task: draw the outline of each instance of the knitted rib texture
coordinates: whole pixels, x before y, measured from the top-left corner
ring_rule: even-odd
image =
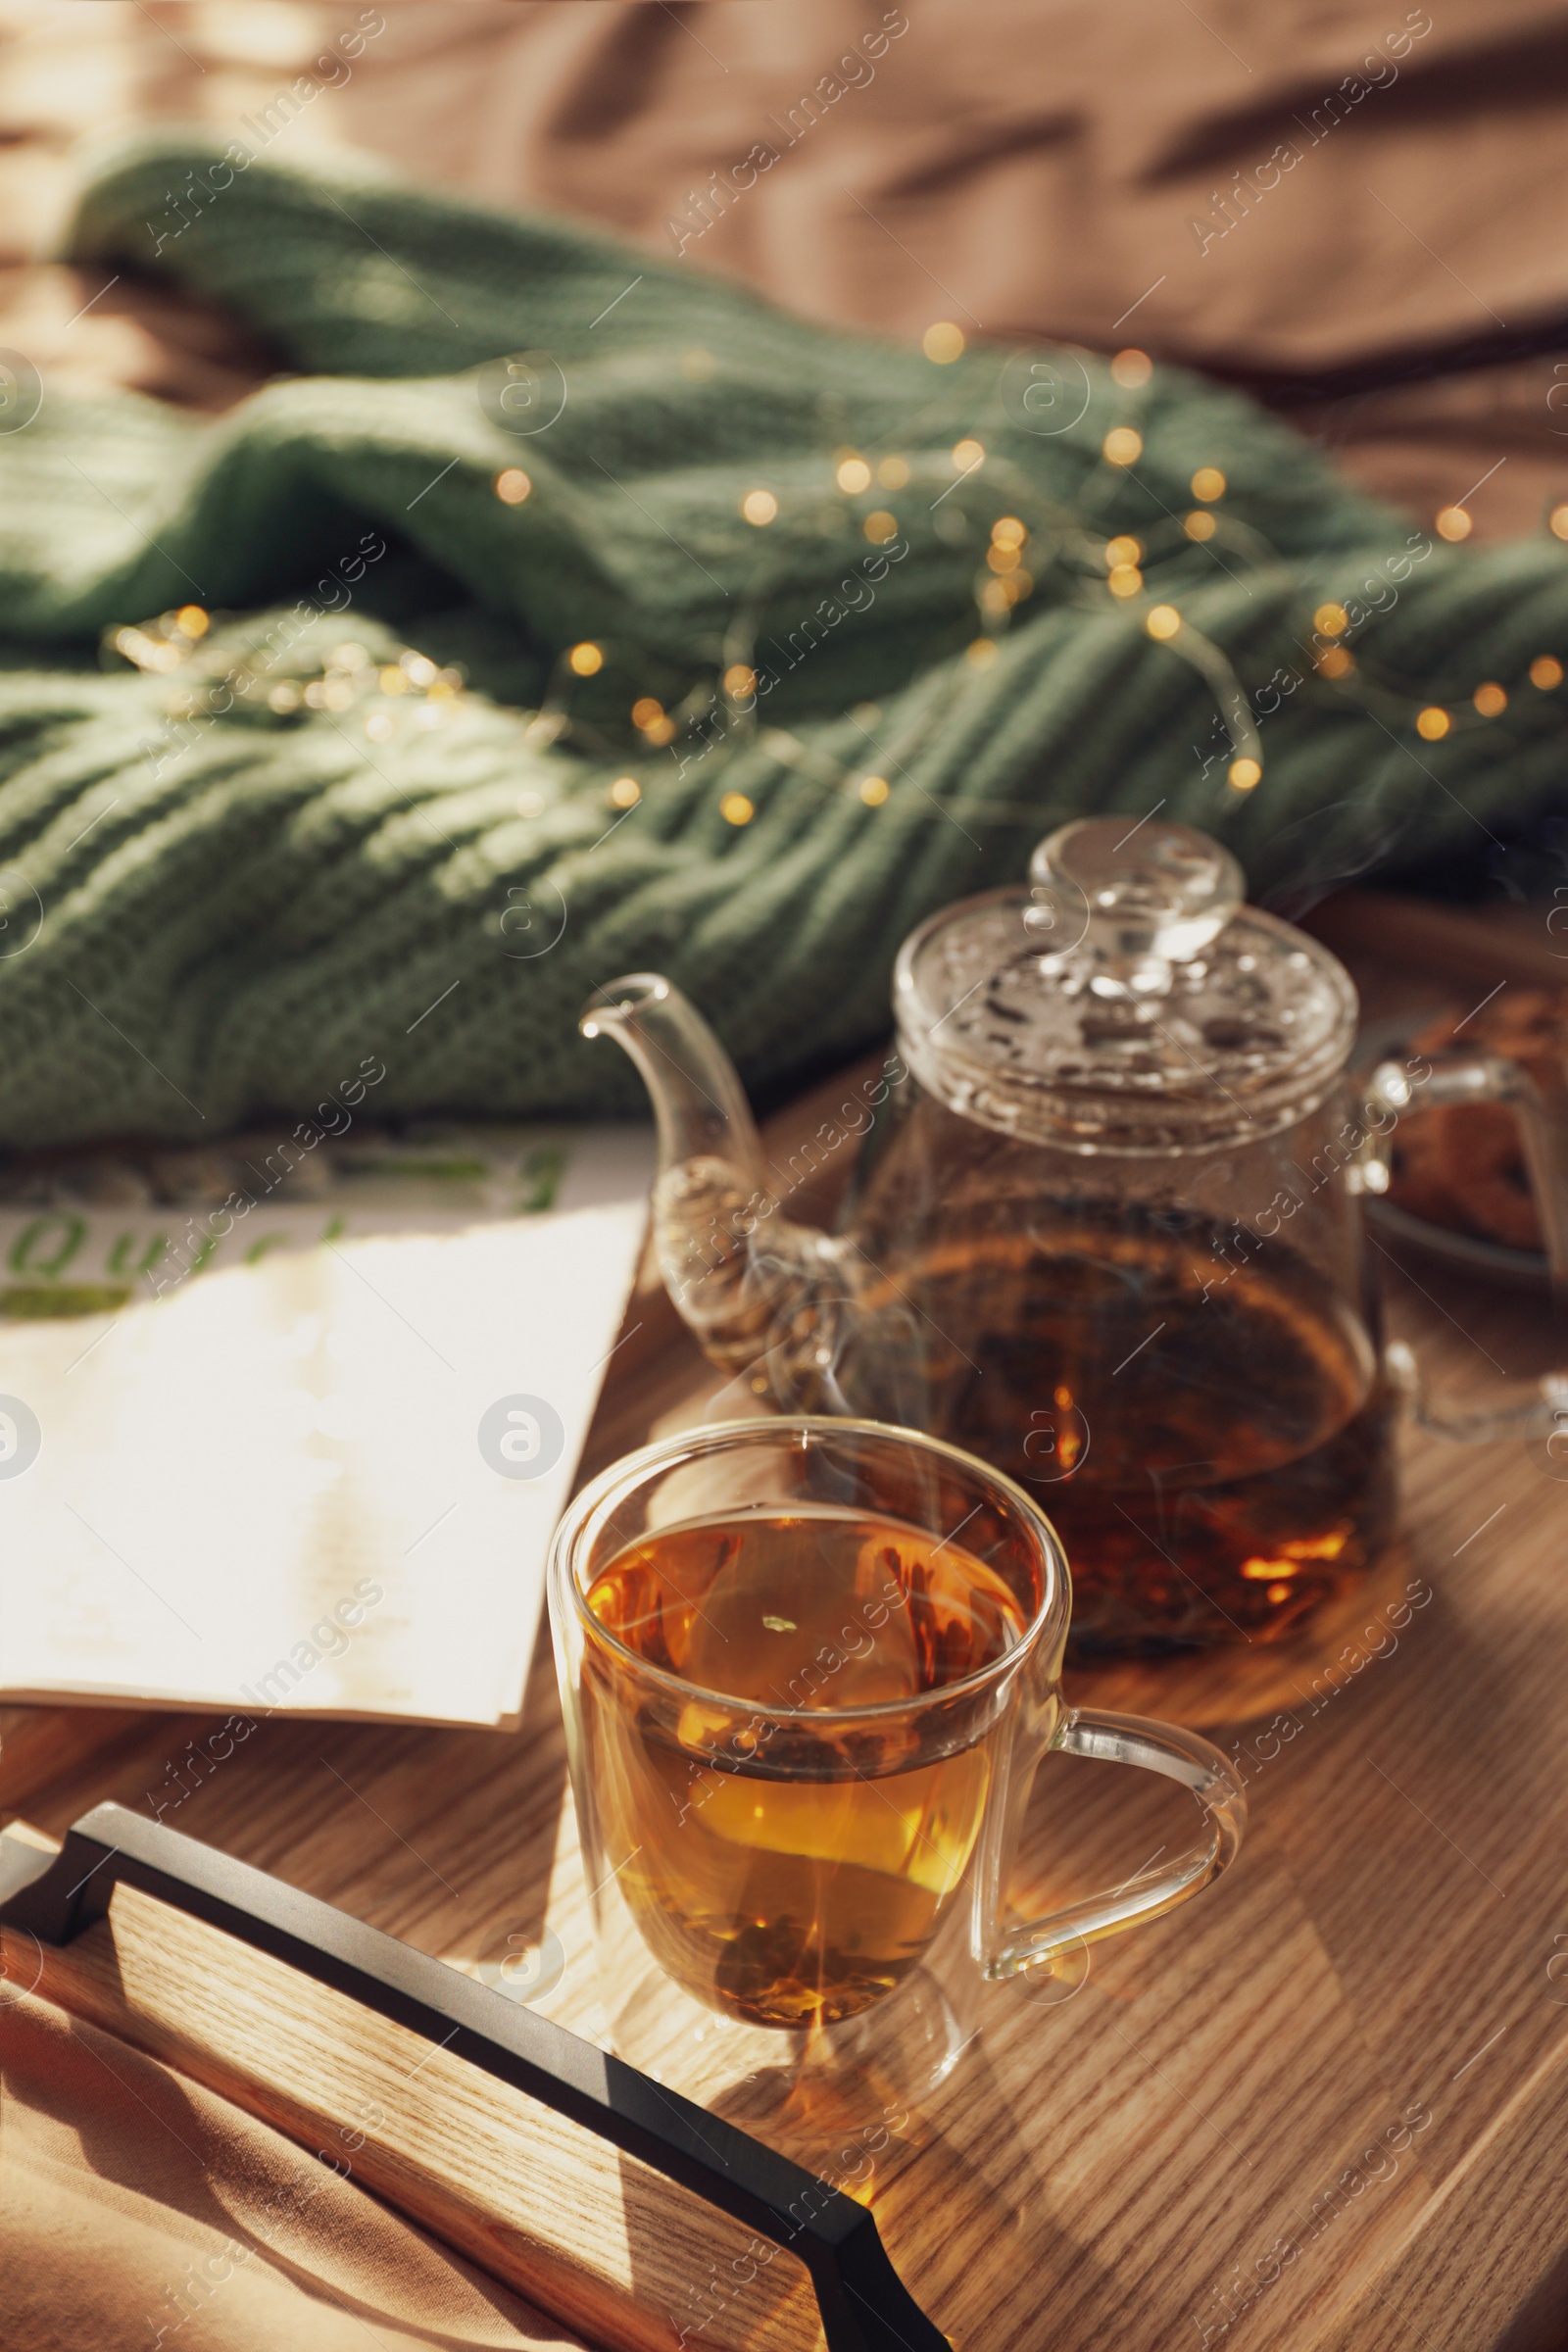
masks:
[[[68,243],[72,260],[156,271],[246,321],[290,370],[215,422],[128,395],[74,400],[46,383],[37,415],[0,440],[0,1144],[29,1145],[109,1133],[213,1136],[243,1120],[304,1113],[368,1054],[385,1061],[387,1110],[505,1115],[627,1109],[635,1097],[622,1056],[579,1041],[574,1016],[593,987],[625,968],[664,968],[708,1011],[752,1083],[776,1083],[878,1034],[898,941],[936,906],[1022,874],[1035,840],[1074,813],[1153,809],[1224,834],[1258,889],[1302,889],[1368,865],[1481,858],[1562,796],[1562,696],[1529,683],[1531,662],[1568,654],[1568,551],[1549,538],[1474,551],[1448,548],[1345,487],[1306,443],[1242,397],[1165,367],[1130,386],[1089,355],[971,346],[954,360],[791,318],[735,286],[553,219],[493,214],[349,169],[305,172],[168,134],[108,156],[89,182]],[[99,665],[100,632],[190,604],[216,615],[204,644],[303,682],[347,638],[389,666],[403,646],[466,668],[470,690],[435,709],[409,695],[339,709],[176,711],[180,678]],[[1211,537],[1189,535],[1200,467],[1225,474]],[[1107,543],[1138,541],[1125,599],[1107,587]],[[1226,778],[1247,743],[1261,748],[1262,781],[1241,793]],[[631,724],[640,697],[676,716],[669,741]],[[1468,700],[1483,681],[1504,685],[1507,710],[1483,721]],[[1426,701],[1455,714],[1441,741],[1413,724]],[[1034,584],[1006,614],[994,585],[1023,571]],[[1175,637],[1150,633],[1155,602],[1181,617]],[[1344,630],[1312,634],[1325,604],[1345,608]],[[1323,676],[1331,637],[1355,666]]]

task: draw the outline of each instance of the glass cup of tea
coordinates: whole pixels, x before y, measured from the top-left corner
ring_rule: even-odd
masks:
[[[1085,1944],[1166,1912],[1210,1883],[1236,1857],[1245,1820],[1245,1791],[1229,1762],[1202,1738],[1172,1725],[1067,1706],[1058,1681],[1072,1599],[1067,1564],[1051,1523],[1010,1480],[951,1444],[874,1422],[793,1416],[711,1425],[664,1438],[608,1469],[575,1499],[558,1529],[550,1565],[550,1605],[603,1994],[617,2050],[648,2073],[764,2132],[773,2113],[802,2114],[805,2093],[855,2080],[906,2107],[945,2078],[968,2039],[985,1981],[1021,1979],[1039,1987],[1079,1966]],[[1041,1919],[1018,1917],[1008,1884],[1038,1766],[1053,1749],[1150,1769],[1186,1786],[1201,1817],[1191,1848]]]

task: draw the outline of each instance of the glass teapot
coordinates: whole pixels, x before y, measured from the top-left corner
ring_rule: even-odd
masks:
[[[1414,1377],[1407,1351],[1383,1352],[1358,1195],[1387,1187],[1390,1138],[1407,1105],[1505,1098],[1520,1111],[1554,1273],[1568,1272],[1568,1121],[1521,1070],[1487,1054],[1386,1061],[1359,1082],[1347,1076],[1358,1004],[1348,973],[1323,945],[1245,901],[1242,869],[1219,844],[1180,824],[1100,817],[1065,824],[1035,851],[1028,883],[956,903],[916,928],[899,952],[894,992],[898,1052],[879,1080],[840,1230],[823,1234],[786,1218],[735,1071],[697,1010],[663,978],[632,974],[600,990],[581,1017],[585,1036],[614,1035],[648,1082],[661,1131],[654,1240],[669,1295],[711,1359],[778,1410],[852,1414],[930,1431],[978,1454],[1031,1492],[1054,1521],[1073,1566],[1075,1651],[1147,1654],[1293,1634],[1369,1566],[1392,1533],[1396,1508],[1393,1423]],[[1568,1417],[1568,1383],[1553,1378],[1524,1412],[1440,1425],[1456,1437],[1519,1436]]]

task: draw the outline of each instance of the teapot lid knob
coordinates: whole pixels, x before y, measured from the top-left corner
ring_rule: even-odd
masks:
[[[1155,813],[1093,817],[1062,825],[1038,846],[1027,885],[987,892],[931,915],[902,946],[894,984],[900,1053],[925,1089],[956,1113],[998,1132],[1080,1152],[1182,1153],[1257,1141],[1303,1115],[1339,1078],[1355,1030],[1356,995],[1348,975],[1325,947],[1265,910],[1246,904],[1242,869],[1225,847]]]
[[[1024,926],[1049,954],[1085,954],[1097,968],[1089,982],[1096,995],[1158,997],[1171,988],[1172,965],[1190,962],[1225,928],[1246,899],[1246,879],[1236,858],[1213,839],[1181,823],[1147,818],[1130,826],[1122,815],[1077,819],[1056,829],[1039,844],[1030,860],[1031,900],[1024,912]]]

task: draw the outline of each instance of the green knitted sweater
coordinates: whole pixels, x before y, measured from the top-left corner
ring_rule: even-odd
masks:
[[[1345,487],[1303,442],[1246,400],[1181,372],[1057,353],[907,348],[798,321],[729,284],[559,220],[489,213],[357,172],[305,172],[169,136],[119,150],[89,181],[68,243],[73,260],[153,270],[234,313],[293,370],[211,423],[131,395],[79,400],[17,374],[0,450],[0,1143],[23,1146],[115,1132],[208,1137],[243,1120],[303,1113],[368,1056],[385,1062],[388,1110],[508,1114],[620,1109],[635,1100],[623,1057],[578,1040],[574,1015],[594,986],[628,967],[665,968],[713,1019],[752,1083],[775,1084],[878,1033],[898,941],[937,905],[1021,874],[1038,836],[1082,810],[1165,811],[1225,834],[1259,890],[1309,888],[1376,859],[1466,862],[1539,818],[1561,789],[1563,704],[1541,658],[1568,655],[1568,551],[1551,540],[1452,550]],[[182,670],[138,670],[97,652],[101,634],[190,605],[215,617]],[[465,692],[381,692],[401,653],[416,690],[434,663],[462,665]],[[1470,698],[1494,680],[1508,704],[1484,719]],[[1192,477],[1208,466],[1227,486],[1199,506]],[[1238,759],[1262,767],[1251,790],[1227,781]],[[345,640],[358,652],[299,699]]]

